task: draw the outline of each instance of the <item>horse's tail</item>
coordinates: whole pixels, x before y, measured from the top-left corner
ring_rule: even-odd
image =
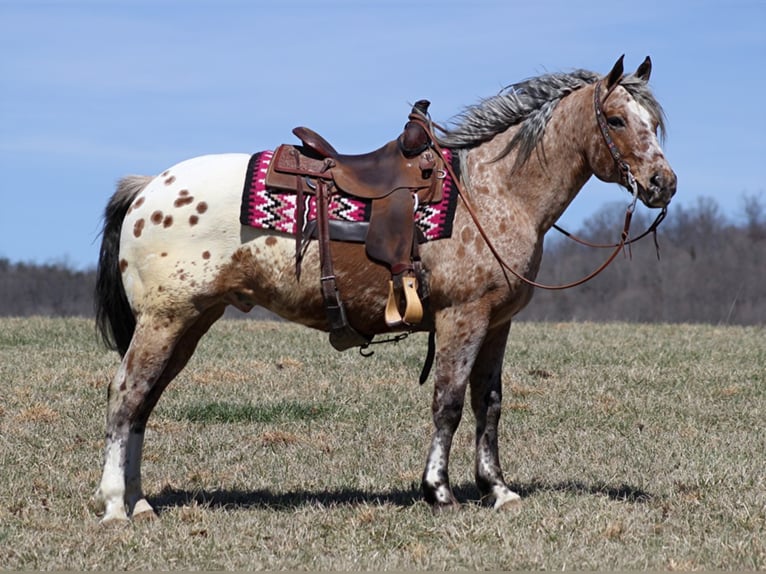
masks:
[[[123,222],[129,208],[135,198],[148,184],[154,178],[150,176],[129,176],[120,180],[116,191],[105,208],[100,252],[97,270],[95,298],[96,325],[106,346],[124,356],[130,344],[136,325],[136,321],[127,298],[122,281],[119,265],[119,255],[120,239]]]

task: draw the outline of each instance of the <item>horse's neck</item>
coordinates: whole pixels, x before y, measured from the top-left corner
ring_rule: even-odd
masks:
[[[493,161],[519,129],[514,127],[499,135],[491,141],[471,150],[467,158],[467,179],[472,190],[485,190],[505,205],[486,206],[490,213],[507,214],[509,201],[512,210],[522,216],[541,236],[552,226],[591,176],[592,172],[586,160],[584,149],[586,142],[591,136],[590,121],[595,122],[582,94],[575,92],[561,100],[547,126],[543,138],[524,165],[514,171],[513,167],[516,157],[515,151],[499,161]]]

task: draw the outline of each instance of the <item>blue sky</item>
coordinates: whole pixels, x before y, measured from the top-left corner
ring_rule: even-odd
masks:
[[[651,84],[670,121],[665,151],[680,179],[676,203],[691,207],[702,196],[715,198],[728,216],[738,216],[743,194],[766,197],[763,168],[766,159],[764,97],[766,85],[766,0],[641,0],[541,0],[533,2],[475,0],[363,1],[111,0],[0,0],[0,258],[34,263],[65,263],[83,269],[96,265],[101,214],[118,178],[131,173],[157,174],[182,159],[213,152],[256,152],[292,140],[291,128],[305,124],[326,135],[343,153],[364,153],[393,138],[402,127],[412,101],[428,98],[434,120],[445,122],[464,107],[497,92],[502,86],[540,73],[585,68],[605,74],[622,53],[631,71],[649,54],[655,63]],[[575,230],[605,203],[628,198],[618,187],[591,181],[561,220]]]

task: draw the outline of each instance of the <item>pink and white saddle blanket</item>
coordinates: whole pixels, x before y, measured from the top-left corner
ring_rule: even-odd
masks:
[[[283,232],[295,235],[296,229],[296,194],[268,188],[265,184],[266,173],[273,156],[274,151],[264,151],[252,155],[248,165],[242,198],[240,220],[241,224],[257,228]],[[415,221],[420,231],[420,241],[429,241],[451,237],[453,222],[458,193],[448,172],[443,182],[442,200],[438,203],[418,205],[414,215]],[[330,213],[330,222],[364,223],[369,221],[371,210],[371,201],[357,198],[341,193],[334,193],[331,198],[329,209]],[[314,195],[305,194],[304,199],[305,203],[306,225],[316,225],[316,199]],[[448,150],[443,150],[444,157],[457,170],[457,157]],[[354,233],[340,233],[337,239],[364,241],[364,236],[354,238]],[[333,228],[342,229],[343,225],[331,226],[331,237],[333,233]]]

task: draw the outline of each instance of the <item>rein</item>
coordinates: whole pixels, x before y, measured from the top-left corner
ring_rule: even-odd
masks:
[[[533,287],[548,290],[562,290],[578,286],[592,279],[606,269],[623,249],[649,234],[654,233],[655,244],[657,247],[656,230],[668,211],[664,208],[647,230],[636,238],[629,239],[630,224],[638,196],[638,185],[630,169],[609,133],[600,97],[600,81],[595,84],[594,105],[597,122],[606,144],[622,175],[623,185],[631,191],[633,196],[631,203],[627,206],[619,242],[611,245],[599,244],[592,244],[576,237],[554,224],[554,228],[565,235],[582,244],[601,248],[613,248],[612,252],[600,266],[581,279],[563,285],[547,285],[529,279],[517,271],[504,260],[495,247],[481,224],[477,214],[467,196],[460,179],[456,175],[451,165],[447,162],[444,167],[449,173],[466,208],[485,243],[499,264],[510,287],[511,283],[507,271],[524,283]],[[415,120],[427,131],[435,149],[441,154],[442,150],[430,128],[431,121]]]
[[[657,248],[659,258],[659,247],[656,234],[657,229],[667,214],[667,208],[663,208],[655,219],[646,230],[639,235],[626,241],[624,245],[629,246],[639,241],[651,233],[654,235],[654,241]],[[614,248],[619,244],[610,244],[594,243],[577,236],[555,224],[552,227],[557,231],[573,241],[582,245],[594,248]]]

